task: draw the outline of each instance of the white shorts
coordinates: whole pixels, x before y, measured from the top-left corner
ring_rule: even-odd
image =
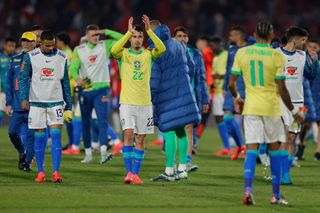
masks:
[[[122,130],[129,129],[133,129],[135,134],[152,134],[154,133],[153,112],[152,106],[138,106],[122,104],[120,106],[120,120],[122,128]]]
[[[289,132],[298,133],[301,131],[301,125],[295,125],[294,122],[294,118],[291,112],[282,101],[282,117],[284,124],[284,125],[288,127]],[[302,104],[292,104],[296,107],[301,107],[304,105]]]
[[[6,111],[6,97],[5,93],[1,92],[0,95],[0,111]]]
[[[223,108],[224,100],[224,96],[221,92],[221,94],[216,94],[213,99],[213,112],[212,110],[213,115],[218,116],[223,116],[224,114]]]
[[[64,123],[63,114],[63,108],[62,104],[57,106],[48,108],[44,108],[40,107],[30,106],[30,109],[28,117],[28,125],[30,129],[40,129],[47,128],[47,125],[51,126],[52,125],[62,124]]]
[[[282,142],[286,142],[286,139],[285,128],[281,118],[281,116],[262,116],[248,115],[244,115],[244,124],[245,138],[246,144],[265,143],[273,143],[278,141]]]

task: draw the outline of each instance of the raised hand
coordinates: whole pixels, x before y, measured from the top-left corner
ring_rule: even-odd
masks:
[[[130,17],[128,21],[128,31],[132,33],[134,31],[133,22],[133,17]]]
[[[145,26],[145,27],[146,32],[149,28],[150,30],[150,21],[148,16],[144,14],[142,17],[142,20]]]

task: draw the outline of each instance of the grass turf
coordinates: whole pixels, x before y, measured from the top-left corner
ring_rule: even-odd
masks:
[[[231,161],[226,157],[212,157],[212,151],[217,150],[222,146],[216,129],[212,128],[207,129],[200,141],[199,154],[193,157],[193,162],[199,165],[199,171],[190,174],[188,180],[175,182],[151,182],[150,179],[163,171],[165,163],[165,158],[158,147],[152,147],[148,146],[140,176],[144,182],[143,186],[122,184],[125,171],[121,155],[115,156],[113,160],[104,165],[99,165],[99,154],[94,155],[95,164],[83,165],[79,163],[84,153],[79,156],[62,156],[61,171],[64,182],[60,184],[51,183],[51,156],[48,150],[46,154],[45,168],[48,182],[39,184],[32,182],[36,175],[36,169],[33,165],[33,172],[27,173],[17,170],[17,155],[7,136],[7,128],[3,126],[0,130],[0,212],[118,212],[224,212],[316,212],[320,209],[319,162],[313,160],[314,145],[309,143],[305,154],[306,160],[300,162],[302,168],[292,168],[293,186],[282,186],[282,192],[289,202],[291,206],[274,206],[270,205],[271,191],[271,183],[264,180],[262,176],[263,168],[257,164],[256,175],[254,183],[254,192],[256,205],[252,207],[243,206],[242,202],[243,192],[243,158],[236,161]],[[147,141],[151,140],[156,136],[148,136]],[[66,143],[65,131],[62,140]]]

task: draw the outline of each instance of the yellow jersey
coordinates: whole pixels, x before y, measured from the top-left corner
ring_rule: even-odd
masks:
[[[225,75],[226,71],[227,61],[228,56],[228,52],[226,50],[222,50],[213,60],[213,70],[212,74]],[[224,80],[222,79],[215,79],[214,85],[215,87],[215,94],[222,94],[223,92],[223,86]]]
[[[278,51],[265,44],[260,44],[256,43],[256,44],[239,49],[236,54],[231,74],[242,75],[245,83],[245,95],[246,95],[243,112],[242,114],[247,115],[270,116],[281,116],[281,111],[280,100],[277,85],[275,81],[277,79],[285,79],[284,67],[285,63],[284,56]]]
[[[151,75],[152,57],[151,50],[143,49],[138,52],[134,52],[131,48],[124,48],[122,54],[122,58],[118,59],[120,68],[121,86],[120,100],[120,104],[137,105],[143,106],[146,105],[151,105],[150,80]]]

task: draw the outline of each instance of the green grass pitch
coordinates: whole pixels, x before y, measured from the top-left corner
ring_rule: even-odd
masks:
[[[47,151],[46,156],[45,167],[47,178],[47,183],[33,183],[36,173],[36,169],[33,165],[33,172],[27,173],[17,170],[17,155],[12,145],[9,141],[7,133],[7,127],[1,127],[0,135],[0,212],[123,212],[247,212],[320,212],[320,172],[319,163],[313,159],[314,145],[309,142],[306,152],[306,160],[300,162],[302,168],[292,168],[293,186],[282,186],[282,192],[291,206],[274,206],[270,205],[271,191],[271,184],[263,179],[263,169],[261,165],[257,165],[256,176],[254,183],[254,192],[256,205],[252,207],[243,206],[242,202],[243,194],[243,158],[233,162],[225,157],[213,157],[212,152],[222,146],[216,129],[212,128],[207,129],[200,141],[199,154],[193,157],[193,162],[199,165],[199,171],[190,174],[188,180],[176,182],[151,182],[150,179],[163,171],[165,163],[165,158],[158,147],[147,146],[147,150],[141,172],[141,177],[144,182],[143,186],[122,184],[125,172],[121,155],[116,156],[105,165],[99,165],[99,154],[94,155],[95,163],[87,165],[79,164],[84,152],[79,156],[62,156],[61,174],[64,179],[63,184],[54,184],[50,182],[52,168],[51,163],[51,153]],[[63,131],[63,143],[66,143],[65,131]],[[147,141],[151,140],[156,136],[148,136]]]

